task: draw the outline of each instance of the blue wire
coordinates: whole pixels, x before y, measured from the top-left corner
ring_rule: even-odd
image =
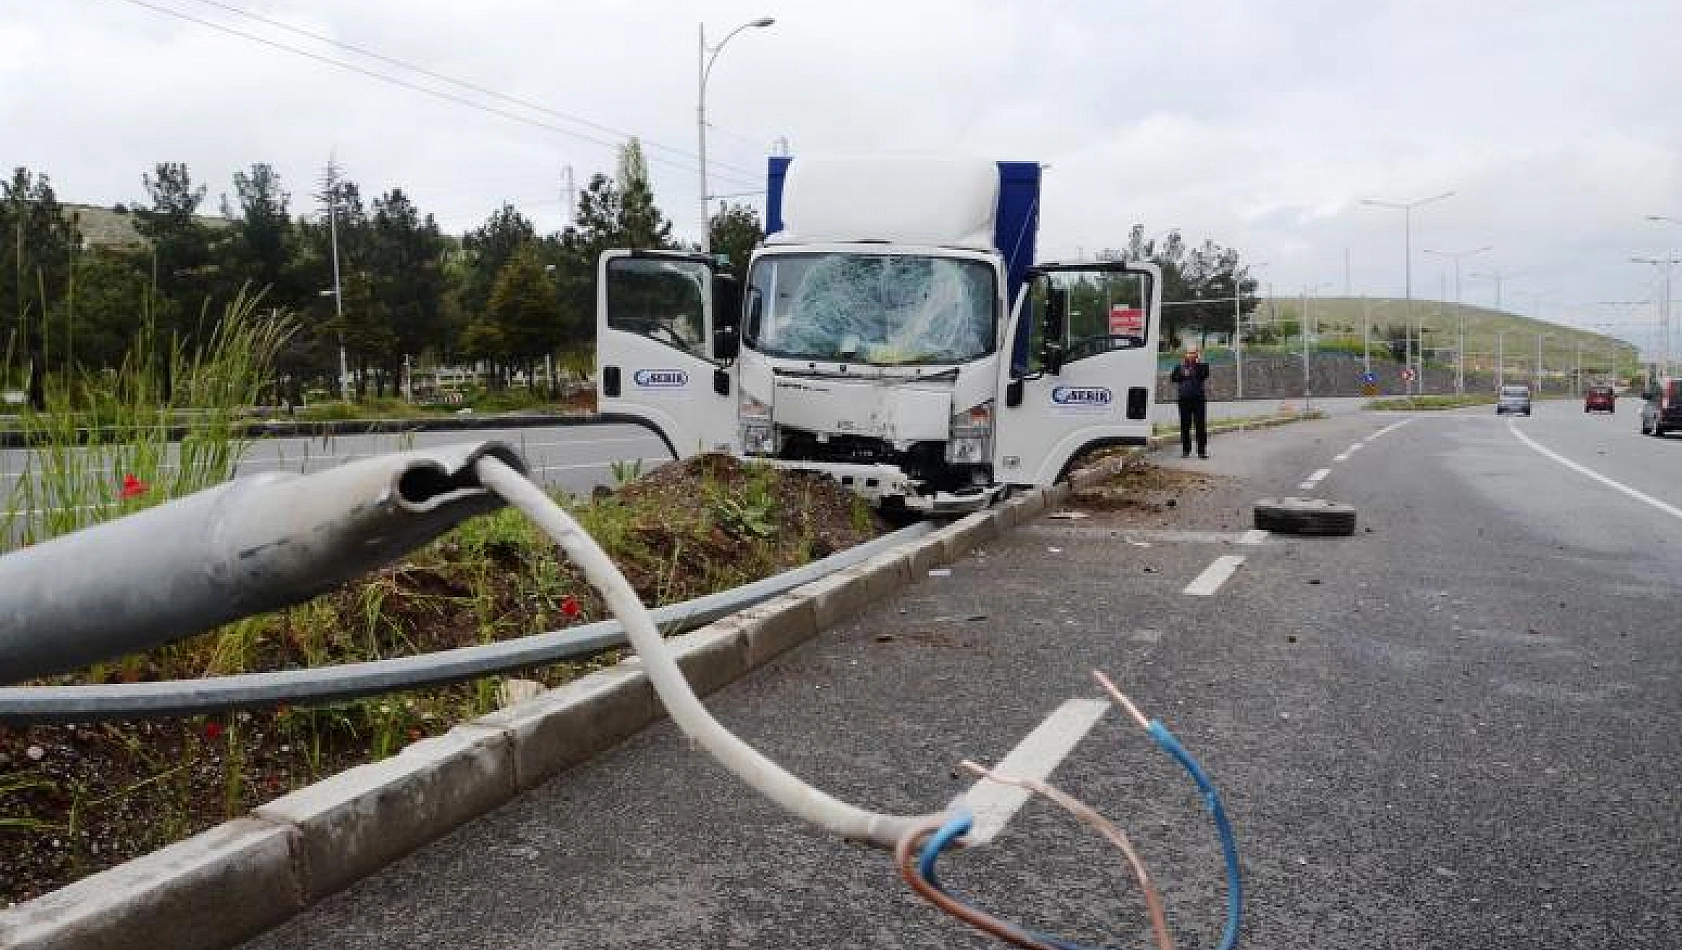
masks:
[[[1161,722],[1153,719],[1149,721],[1146,730],[1159,747],[1177,761],[1194,780],[1212,817],[1221,843],[1227,876],[1227,918],[1218,950],[1233,950],[1238,941],[1242,916],[1242,883],[1235,837],[1218,793],[1199,763]],[[952,817],[926,841],[918,865],[919,874],[932,886],[956,900],[960,899],[940,884],[935,869],[937,858],[973,826],[973,816],[967,810]],[[1062,950],[1097,950],[1086,945],[1066,942],[1052,936],[1017,928],[1034,940]]]
[[[1232,950],[1238,942],[1242,913],[1242,893],[1241,874],[1235,837],[1219,796],[1211,781],[1198,762],[1160,721],[1153,719],[1147,724],[1147,731],[1160,747],[1178,761],[1191,776],[1201,792],[1219,835],[1226,867],[1227,879],[1227,919],[1218,950]]]

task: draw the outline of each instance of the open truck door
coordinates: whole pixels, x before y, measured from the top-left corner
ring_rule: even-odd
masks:
[[[1082,450],[1110,445],[1145,445],[1152,429],[1151,415],[1156,384],[1161,304],[1161,272],[1155,265],[1132,262],[1099,262],[1075,264],[1044,264],[1030,268],[1013,307],[1005,338],[1011,356],[1000,360],[999,390],[1003,404],[998,411],[993,467],[998,481],[1018,485],[1051,485]]]
[[[737,420],[735,373],[741,293],[733,277],[718,273],[715,262],[705,256],[676,252],[615,250],[602,253],[597,267],[597,358],[598,412],[634,417],[659,433],[673,454],[681,458],[708,451],[736,452]]]

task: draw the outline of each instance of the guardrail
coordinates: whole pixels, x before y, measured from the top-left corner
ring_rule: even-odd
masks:
[[[627,644],[625,631],[618,620],[610,620],[498,642],[414,656],[319,668],[288,670],[174,681],[101,685],[0,687],[0,724],[21,725],[53,722],[86,722],[153,717],[175,717],[280,704],[309,705],[451,683],[592,654]],[[730,590],[652,610],[652,616],[667,634],[692,630],[858,564],[886,550],[928,534],[935,525],[923,521],[795,569]]]

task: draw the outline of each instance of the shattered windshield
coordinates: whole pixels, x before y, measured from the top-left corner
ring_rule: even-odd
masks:
[[[941,257],[839,253],[812,253],[766,256],[755,263],[750,279],[747,343],[769,356],[892,365],[963,362],[992,352],[995,341],[997,297],[995,269],[985,262]]]

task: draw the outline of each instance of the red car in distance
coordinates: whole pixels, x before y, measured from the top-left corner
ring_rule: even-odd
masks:
[[[1591,387],[1585,391],[1585,412],[1602,411],[1609,413],[1615,413],[1615,390],[1611,387]]]

